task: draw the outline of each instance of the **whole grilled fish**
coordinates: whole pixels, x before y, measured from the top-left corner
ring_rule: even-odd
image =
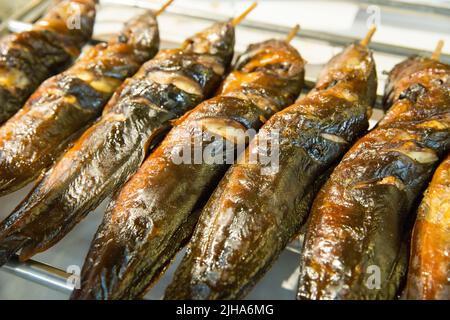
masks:
[[[201,104],[181,118],[160,145],[145,161],[136,174],[132,176],[115,198],[98,230],[83,268],[81,279],[81,289],[72,296],[78,299],[132,299],[138,297],[154,282],[191,235],[197,220],[196,210],[209,195],[228,166],[224,158],[233,155],[239,145],[245,146],[245,130],[250,129],[256,130],[274,113],[292,103],[302,89],[304,74],[304,61],[296,50],[285,41],[272,40],[250,46],[237,62],[235,69],[225,80],[218,96]],[[182,147],[186,147],[186,153],[194,153],[194,158],[179,162],[177,155]],[[202,154],[213,157],[218,161],[194,159],[200,148]],[[225,141],[230,144],[230,153],[222,153]],[[212,147],[216,152],[204,152]],[[195,145],[197,138],[201,140],[199,145]]]
[[[159,35],[156,20],[150,11],[129,22],[118,36],[113,38],[107,43],[101,43],[91,49],[69,69],[45,81],[29,99],[23,108],[0,128],[0,195],[5,195],[21,187],[35,179],[47,168],[51,165],[56,158],[85,126],[89,124],[101,114],[103,108],[114,92],[126,78],[134,74],[139,68],[141,64],[155,55],[159,46]]]
[[[21,247],[20,257],[23,260],[50,247],[63,237],[90,211],[124,182],[137,169],[144,159],[148,146],[154,142],[158,135],[170,125],[170,121],[193,107],[217,90],[233,56],[234,38],[234,29],[229,23],[218,23],[188,39],[181,49],[161,50],[155,58],[143,65],[136,75],[126,81],[111,99],[105,108],[101,118],[88,129],[58,160],[39,182],[26,198],[0,226],[0,264]],[[143,33],[135,32],[137,39],[141,38],[149,45],[155,41],[145,37]]]
[[[202,212],[192,240],[189,244],[187,252],[166,292],[165,299],[241,299],[266,272],[285,247],[299,231],[306,217],[315,194],[327,172],[351,145],[368,127],[368,115],[375,101],[377,84],[374,60],[369,49],[362,45],[356,44],[348,47],[330,61],[321,73],[314,89],[307,95],[288,108],[274,115],[263,127],[255,139],[262,139],[272,132],[279,132],[279,160],[276,168],[270,170],[270,164],[259,161],[255,162],[243,161],[231,167]],[[261,143],[254,143],[246,151],[246,159],[250,159],[250,155],[258,152]]]
[[[418,213],[413,232],[411,254],[409,262],[408,275],[406,287],[406,299],[441,300],[450,300],[450,283],[449,279],[450,261],[450,154],[439,166],[436,171],[419,208]]]
[[[407,239],[409,235],[411,215],[415,203],[430,179],[438,162],[450,149],[450,66],[428,58],[413,57],[397,65],[390,73],[385,102],[392,105],[384,118],[375,129],[362,138],[350,149],[319,193],[314,202],[305,239],[304,250],[301,262],[298,299],[394,299],[398,293],[407,268]]]
[[[64,0],[58,2],[39,20],[34,24],[30,30],[6,36],[0,40],[0,125],[7,120],[22,107],[25,101],[44,80],[62,70],[78,56],[82,47],[90,38],[92,34],[95,16],[95,0]]]

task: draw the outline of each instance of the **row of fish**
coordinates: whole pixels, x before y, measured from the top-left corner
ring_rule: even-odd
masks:
[[[186,40],[180,48],[159,50],[158,13],[147,12],[129,22],[118,36],[89,50],[68,69],[42,83],[14,116],[0,126],[0,194],[7,194],[40,177],[31,192],[0,225],[0,266],[17,252],[23,261],[53,246],[106,197],[114,196],[88,252],[81,276],[81,287],[73,292],[72,299],[138,299],[159,279],[178,251],[188,243],[187,252],[165,294],[166,299],[235,299],[244,297],[269,268],[289,242],[303,232],[305,236],[300,267],[298,299],[395,299],[403,288],[407,298],[450,299],[448,277],[450,236],[449,159],[436,168],[450,150],[450,67],[435,58],[409,58],[391,70],[384,103],[388,113],[375,129],[367,133],[368,123],[376,98],[377,81],[374,58],[367,46],[374,29],[359,43],[351,44],[327,63],[312,90],[295,102],[304,86],[305,62],[297,50],[289,44],[296,30],[284,40],[269,40],[249,46],[229,70],[234,51],[235,26],[253,9],[254,5],[236,19],[215,24]],[[85,34],[92,32],[94,0],[63,0],[47,14],[52,17],[69,5],[86,7]],[[414,229],[408,277],[408,245],[416,206],[434,171],[436,172],[422,202]],[[212,155],[215,161],[179,162],[174,159],[184,151]],[[267,149],[277,150],[276,163],[250,160]],[[367,285],[374,265],[379,271],[378,285]],[[19,82],[0,82],[0,89],[12,93]],[[54,33],[64,28],[38,22],[32,30],[48,26]],[[1,47],[16,46],[4,38]],[[0,79],[14,78],[11,71]],[[255,132],[255,137],[246,137],[245,132]]]

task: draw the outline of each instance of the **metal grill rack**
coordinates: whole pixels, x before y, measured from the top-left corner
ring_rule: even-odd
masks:
[[[21,278],[67,294],[72,290],[75,279],[73,275],[59,268],[33,260],[25,262],[19,262],[19,258],[15,257],[0,269]],[[299,48],[301,53],[305,56],[303,42],[310,42],[311,47],[318,46],[331,48],[330,55],[343,46],[359,39],[334,33],[312,30],[302,29],[294,40],[293,45]],[[34,0],[0,24],[0,33],[15,32],[29,28],[30,24],[42,14],[51,1],[47,0]],[[390,65],[379,69],[380,84],[379,89],[379,101],[381,97],[385,77],[381,71],[390,69],[392,65],[408,56],[416,54],[430,55],[431,51],[425,51],[410,47],[405,47],[373,41],[369,46],[375,51],[375,56],[382,55],[389,58]],[[450,14],[450,8],[430,5],[388,0],[367,0],[363,1],[354,1],[363,6],[374,5],[391,8],[395,10],[406,10],[430,16],[444,16],[448,18]],[[170,19],[181,23],[193,21],[202,24],[208,24],[213,21],[228,20],[229,16],[202,11],[189,11],[180,7],[172,6],[158,20]],[[238,37],[240,33],[253,34],[256,41],[263,40],[256,35],[264,33],[264,38],[273,37],[282,37],[289,32],[290,27],[252,20],[251,16],[239,26]],[[124,12],[139,9],[157,9],[161,2],[144,0],[140,1],[120,0],[102,0],[100,4],[99,13],[105,6],[119,6],[123,7]],[[308,66],[306,70],[307,87],[312,87],[322,64],[317,63]],[[164,38],[164,25],[160,28],[162,33],[163,47],[176,45],[184,36],[176,36]],[[300,240],[295,240],[286,250],[292,253],[299,254]],[[371,122],[373,126],[384,114],[379,108],[374,112]],[[105,33],[97,32],[94,36],[93,42],[104,40]],[[111,21],[107,19],[96,23],[113,23],[120,27],[121,21]],[[450,63],[450,54],[443,54],[441,60]],[[240,44],[238,40],[237,51],[242,50],[246,44],[252,41]],[[286,282],[292,281],[286,278]]]

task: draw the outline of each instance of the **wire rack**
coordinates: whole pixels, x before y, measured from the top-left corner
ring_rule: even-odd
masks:
[[[15,255],[7,264],[3,266],[2,270],[21,278],[67,294],[71,292],[76,281],[73,275],[59,268],[33,260],[21,263]],[[31,23],[37,19],[49,5],[50,0],[32,0],[25,6],[14,13],[11,17],[0,24],[0,33],[17,32],[28,29]],[[422,4],[385,0],[364,0],[358,4],[386,6],[394,9],[409,10],[429,15],[450,15],[450,9],[445,7]],[[297,35],[296,40],[309,40],[327,47],[339,48],[358,39],[333,33],[303,29]],[[194,21],[208,24],[214,21],[221,21],[229,19],[229,16],[198,10],[190,11],[177,7],[170,7],[164,15],[173,19],[180,19],[184,21]],[[374,50],[375,55],[379,54],[393,57],[393,61],[399,61],[408,56],[417,54],[426,55],[432,54],[428,51],[377,42],[371,42],[370,47]],[[281,37],[289,32],[290,27],[258,21],[254,21],[250,18],[242,23],[239,27],[244,32],[262,33]],[[157,9],[161,3],[154,1],[104,0],[100,2],[100,7],[111,5],[123,7],[124,12],[136,9]],[[322,64],[308,66],[306,73],[307,88],[314,86],[314,81]],[[296,240],[288,246],[287,250],[299,254],[302,241]],[[162,46],[174,46],[181,40],[174,37],[163,38]],[[383,115],[382,110],[375,110],[370,123],[374,125]],[[98,31],[94,36],[93,43],[104,40],[107,35]],[[450,63],[450,55],[443,54],[441,60]],[[382,85],[378,97],[378,106],[381,99]],[[121,25],[120,21],[108,21],[116,24]],[[382,83],[384,74],[379,73]]]

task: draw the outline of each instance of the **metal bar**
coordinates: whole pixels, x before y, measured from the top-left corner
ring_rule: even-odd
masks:
[[[437,15],[450,15],[450,6],[440,5],[432,5],[424,3],[420,3],[404,1],[392,0],[336,0],[343,2],[350,2],[355,3],[360,6],[375,5],[390,8],[401,9],[421,13],[429,13]],[[158,5],[150,4],[145,4],[143,0],[134,1],[134,4],[130,4],[128,0],[101,0],[102,3],[119,4],[125,4],[129,6],[132,5],[140,7],[148,6],[148,7],[156,9]]]
[[[33,0],[26,4],[25,6],[14,13],[7,19],[0,24],[0,33],[3,33],[7,28],[11,20],[17,20],[22,18],[28,14],[31,11],[35,9],[39,6],[43,4],[45,0]]]
[[[46,264],[32,260],[29,260],[21,263],[16,255],[3,266],[2,270],[22,278],[58,291],[65,293],[70,293],[75,285],[71,284],[71,280],[74,276],[62,270]]]
[[[341,35],[320,31],[302,29],[298,34],[299,37],[325,42],[339,46],[344,46],[350,43],[358,41],[358,38]],[[390,54],[402,56],[421,55],[432,55],[432,50],[423,50],[407,47],[393,45],[377,42],[371,42],[369,46],[373,50]],[[202,20],[211,21],[226,20],[230,18],[226,15],[206,13],[206,12],[187,13],[186,10],[174,7],[167,11],[166,14]],[[240,24],[245,27],[284,34],[290,31],[291,28],[274,24],[249,20],[245,20]],[[148,9],[155,9],[158,5],[144,1],[135,1],[132,6]],[[10,21],[8,24],[12,31],[17,32],[21,30],[20,25],[25,26],[21,21]],[[101,3],[118,4],[131,6],[127,0],[103,0]],[[450,63],[450,54],[441,54],[441,62]]]
[[[298,35],[299,37],[326,42],[338,46],[345,46],[350,43],[359,41],[359,38],[346,36],[327,32],[304,29],[301,29]],[[432,55],[432,50],[421,50],[413,48],[394,45],[377,42],[371,42],[369,47],[374,50],[390,54],[403,56],[420,55]],[[165,14],[185,17],[189,18],[215,22],[221,20],[226,20],[230,18],[229,16],[205,11],[192,13],[184,8],[178,8],[175,6],[167,10]],[[283,34],[286,34],[292,29],[289,27],[246,19],[239,25],[249,28]],[[155,9],[156,5],[146,1],[134,1],[132,6],[148,9]],[[102,3],[129,5],[131,4],[126,0],[103,0]],[[441,62],[450,63],[450,54],[441,54]]]
[[[8,24],[8,30],[12,32],[17,33],[30,30],[32,28],[32,24],[15,20],[9,20],[7,26]]]
[[[51,289],[70,295],[74,287],[71,283],[70,278],[74,276],[62,270],[46,264],[33,260],[29,260],[25,262],[20,262],[17,256],[15,256],[0,269],[13,275]],[[295,240],[286,247],[287,250],[296,254],[301,254],[301,240]],[[78,279],[75,281],[79,281],[79,277]]]
[[[404,1],[382,0],[349,0],[351,1],[359,4],[374,5],[391,8],[400,9],[416,12],[423,13],[438,15],[443,15],[447,16],[450,15],[450,7],[446,6],[442,6],[438,5],[436,6],[424,3],[417,3]],[[342,0],[347,2],[348,0]]]
[[[326,42],[338,46],[345,46],[351,43],[359,41],[359,38],[312,30],[301,29],[298,34],[299,37]],[[432,55],[432,50],[421,50],[413,48],[387,44],[378,42],[371,42],[369,46],[373,50],[385,53],[402,56],[421,55]],[[241,24],[242,26],[266,31],[277,32],[281,34],[286,34],[292,28],[263,22],[259,22],[248,20],[243,21]],[[173,12],[180,16],[215,21],[216,19],[210,17],[210,14],[202,16],[193,15],[181,10],[174,10],[168,14]],[[443,62],[450,63],[450,54],[442,54],[441,59]]]

